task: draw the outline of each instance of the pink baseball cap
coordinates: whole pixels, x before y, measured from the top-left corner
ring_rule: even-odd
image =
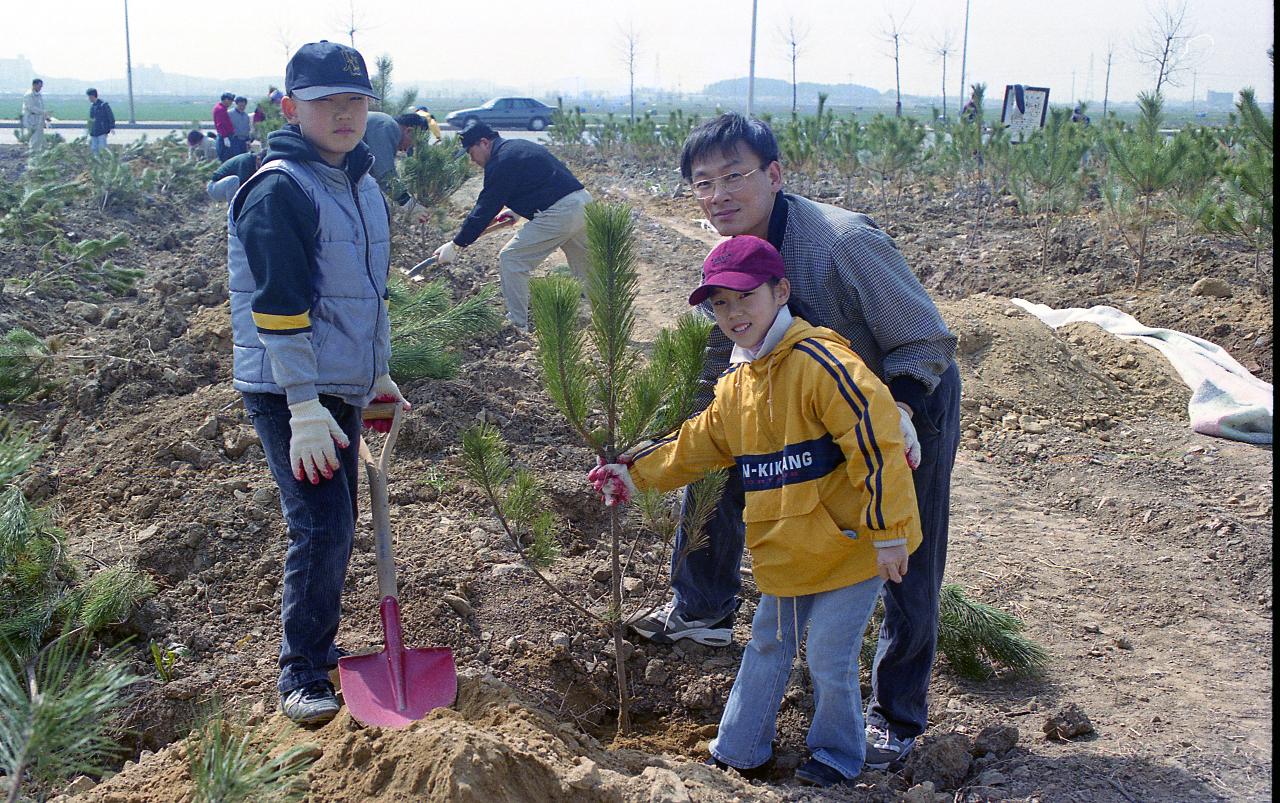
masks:
[[[785,265],[780,253],[767,241],[751,235],[739,235],[720,243],[710,253],[703,264],[703,283],[689,296],[689,304],[695,306],[703,302],[715,288],[720,287],[742,292],[753,290],[771,279],[779,279],[785,277]]]

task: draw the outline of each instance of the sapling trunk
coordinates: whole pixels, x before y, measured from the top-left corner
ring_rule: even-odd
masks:
[[[577,324],[578,284],[566,276],[553,276],[531,282],[531,305],[541,367],[549,395],[573,428],[601,462],[612,462],[641,440],[663,434],[676,426],[690,413],[710,324],[685,316],[674,329],[660,334],[647,365],[631,345],[635,321],[634,302],[638,280],[633,249],[634,228],[629,206],[591,203],[586,211],[590,263],[585,290],[591,306],[591,324],[584,333]],[[614,506],[608,510],[610,562],[609,611],[606,618],[612,635],[618,696],[618,731],[625,734],[630,728],[630,697],[626,667],[623,574],[624,539],[621,511]],[[588,340],[593,347],[595,362],[585,359]]]

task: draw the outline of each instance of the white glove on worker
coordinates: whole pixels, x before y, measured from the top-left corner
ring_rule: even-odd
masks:
[[[915,428],[912,422],[912,412],[906,404],[900,402],[896,402],[900,415],[900,427],[903,438],[905,455],[910,469],[914,471],[919,467],[921,460],[921,445]]]
[[[437,260],[437,264],[443,266],[452,263],[456,257],[459,249],[452,241],[448,241],[433,252]]]
[[[291,416],[290,462],[295,479],[301,481],[305,476],[313,484],[319,484],[321,476],[329,480],[340,465],[334,445],[335,440],[343,449],[349,446],[349,440],[330,413],[317,398],[289,405]]]
[[[410,412],[412,405],[405,398],[395,383],[387,373],[376,377],[372,387],[376,401],[383,402],[393,401],[401,403],[404,412]]]
[[[588,480],[600,494],[605,505],[609,507],[625,504],[638,492],[631,478],[627,465],[623,463],[613,463],[605,464],[601,462],[588,473]]]

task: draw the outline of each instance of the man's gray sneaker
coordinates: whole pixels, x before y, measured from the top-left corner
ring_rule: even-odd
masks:
[[[868,724],[866,728],[866,754],[863,765],[867,768],[880,770],[901,768],[915,745],[915,736],[901,739],[893,735],[885,725]]]
[[[295,688],[281,697],[280,704],[281,711],[295,723],[307,725],[324,723],[332,719],[337,713],[340,707],[333,686],[326,680],[319,680],[301,687]]]
[[[681,639],[690,639],[700,644],[715,647],[727,646],[732,643],[732,629],[735,617],[733,612],[718,620],[686,620],[676,612],[674,598],[662,607],[646,615],[631,620],[627,623],[637,634],[646,639],[661,644],[671,644]]]

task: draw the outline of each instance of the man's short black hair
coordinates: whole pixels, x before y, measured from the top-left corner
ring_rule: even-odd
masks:
[[[187,141],[189,145],[194,145],[202,141],[205,136],[200,130],[193,130],[187,133]]]
[[[222,100],[234,100],[235,96],[233,92],[223,92],[220,98]]]
[[[236,96],[233,101],[238,104],[241,103],[247,103],[247,97],[243,96]]]
[[[34,86],[37,84],[43,85],[43,80],[38,78],[34,78],[32,81],[32,85]]]
[[[421,116],[416,113],[411,112],[397,115],[394,119],[400,125],[408,127],[423,128],[428,128],[428,122]]]
[[[98,97],[98,91],[94,88],[90,88],[86,90],[86,95],[90,97],[94,97],[94,98]]]
[[[737,112],[728,112],[699,126],[690,133],[683,146],[680,161],[681,174],[685,180],[691,180],[693,163],[715,152],[727,156],[732,154],[739,144],[744,145],[760,158],[761,166],[779,160],[779,150],[776,138],[767,123],[755,118],[748,118]]]

